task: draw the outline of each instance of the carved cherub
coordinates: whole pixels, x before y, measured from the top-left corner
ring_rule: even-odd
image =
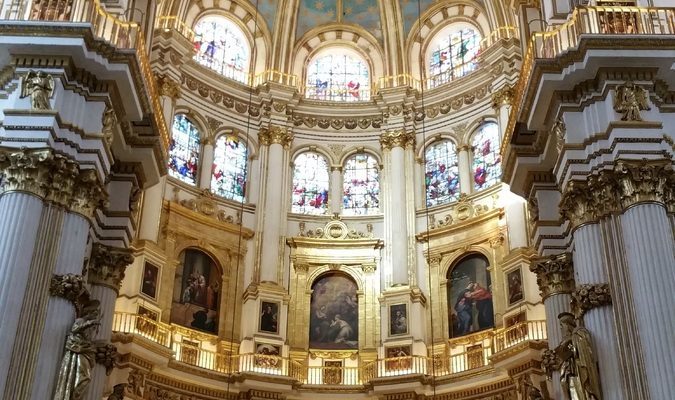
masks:
[[[646,90],[636,85],[631,81],[629,81],[624,84],[617,87],[613,106],[615,111],[623,114],[621,119],[624,121],[643,121],[640,110],[650,110],[648,103],[647,94]]]
[[[47,110],[51,109],[50,100],[54,92],[54,79],[51,75],[41,71],[37,71],[30,70],[21,80],[21,99],[30,96],[31,104],[31,108],[39,110]]]

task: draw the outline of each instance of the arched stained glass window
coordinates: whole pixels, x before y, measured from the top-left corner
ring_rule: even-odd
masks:
[[[454,144],[450,141],[444,140],[435,143],[428,147],[425,154],[425,178],[427,205],[432,206],[441,204],[456,200],[460,193],[459,171],[457,155]]]
[[[367,62],[356,53],[345,49],[334,49],[318,54],[308,65],[306,87],[306,97],[312,99],[343,102],[370,100],[370,75]]]
[[[481,38],[479,33],[469,27],[460,25],[452,25],[437,34],[431,43],[429,57],[429,76],[431,80],[430,84],[433,88],[463,76],[473,71],[477,68],[477,58],[480,52],[480,44]]]
[[[343,170],[343,211],[345,215],[364,215],[373,214],[379,212],[379,168],[376,159],[372,156],[368,154],[357,154],[348,159]]]
[[[246,144],[237,137],[233,135],[222,135],[217,139],[214,151],[214,162],[212,168],[211,191],[216,194],[223,197],[240,202],[244,201],[246,188],[247,149]]]
[[[294,164],[292,198],[292,212],[306,214],[325,214],[327,210],[329,191],[329,173],[327,159],[318,153],[307,152],[300,155],[295,159]]]
[[[200,147],[200,136],[196,126],[183,114],[177,114],[174,119],[172,134],[169,151],[169,158],[168,169],[169,175],[182,181],[194,185],[197,183],[197,177]]]
[[[195,35],[194,44],[196,52],[195,60],[201,64],[214,70],[228,78],[247,83],[250,53],[249,45],[241,29],[232,21],[224,17],[216,15],[211,15],[200,20],[194,27]]]
[[[493,122],[489,122],[482,125],[474,135],[472,140],[473,152],[473,163],[472,167],[474,176],[474,189],[478,190],[489,187],[499,182],[501,177],[501,159],[499,149],[499,132],[498,125]]]

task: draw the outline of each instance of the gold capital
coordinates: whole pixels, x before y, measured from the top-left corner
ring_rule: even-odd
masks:
[[[287,128],[275,125],[271,125],[268,127],[262,127],[258,135],[259,141],[261,145],[281,144],[285,148],[289,147],[293,139],[293,133]]]
[[[155,76],[156,83],[159,90],[159,94],[162,96],[166,96],[174,100],[178,99],[181,94],[181,87],[180,83],[172,79],[168,76],[163,74],[156,73]]]
[[[492,94],[492,107],[495,109],[499,109],[503,105],[510,105],[512,102],[515,94],[514,89],[512,86],[507,85],[502,88],[496,92]]]
[[[575,287],[574,283],[572,257],[569,253],[564,253],[541,260],[530,267],[530,270],[536,274],[537,278],[537,283],[541,292],[541,295],[544,300],[550,296],[555,294],[572,293]]]
[[[390,150],[396,147],[400,147],[404,148],[410,146],[414,146],[415,142],[415,136],[413,132],[407,132],[402,129],[400,130],[394,130],[386,131],[381,134],[380,141],[382,148],[386,150]]]
[[[93,285],[106,286],[118,292],[125,274],[126,267],[133,262],[134,258],[131,253],[131,250],[103,245],[99,243],[95,243],[92,248],[88,273],[88,282]]]

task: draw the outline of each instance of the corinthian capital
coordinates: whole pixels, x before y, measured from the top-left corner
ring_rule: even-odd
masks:
[[[289,147],[293,139],[293,133],[287,128],[275,125],[271,125],[268,127],[262,127],[258,135],[259,141],[262,145],[280,144],[285,148]]]
[[[0,151],[0,176],[1,192],[10,192],[15,191],[32,193],[41,198],[45,198],[49,192],[49,186],[48,181],[51,173],[50,167],[55,155],[50,149],[30,150],[4,149]]]
[[[407,132],[402,129],[400,130],[394,130],[386,131],[382,133],[380,139],[380,143],[383,149],[390,150],[396,147],[400,147],[404,148],[408,146],[414,146],[415,140],[415,136],[413,132]]]
[[[180,97],[181,92],[181,88],[180,83],[163,74],[157,74],[156,72],[155,77],[157,86],[160,96],[166,96],[174,100]]]
[[[496,92],[492,94],[492,107],[495,109],[499,109],[503,105],[510,105],[513,100],[515,92],[512,86],[507,85],[502,88]]]
[[[572,257],[569,253],[563,253],[539,261],[531,266],[530,270],[536,274],[537,278],[537,283],[541,292],[541,295],[544,300],[550,296],[555,294],[568,293],[572,293],[575,287],[574,283]]]
[[[624,209],[638,203],[645,202],[657,202],[666,204],[669,197],[671,197],[675,181],[675,174],[671,160],[662,160],[652,161],[644,160],[638,161],[618,160],[613,171],[615,180],[616,180],[622,208]]]
[[[127,266],[133,262],[134,258],[129,249],[125,249],[108,246],[97,243],[93,246],[89,265],[88,280],[89,284],[104,286],[108,287],[118,292],[122,281],[125,275],[125,270]]]

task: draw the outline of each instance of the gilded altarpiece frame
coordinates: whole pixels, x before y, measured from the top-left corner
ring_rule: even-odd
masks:
[[[323,359],[343,358],[346,353],[358,352],[360,362],[376,360],[380,336],[380,305],[378,299],[380,291],[380,278],[377,272],[380,266],[380,250],[384,245],[383,241],[372,237],[372,233],[362,235],[350,229],[338,218],[334,218],[322,229],[287,239],[287,243],[290,248],[291,269],[290,284],[290,298],[288,314],[288,340],[291,350],[291,357],[297,356],[300,361],[307,357],[307,352],[315,350],[310,348],[310,316],[312,285],[318,279],[328,273],[341,273],[352,279],[357,284],[358,320],[358,350],[319,350],[316,354],[321,354]]]

